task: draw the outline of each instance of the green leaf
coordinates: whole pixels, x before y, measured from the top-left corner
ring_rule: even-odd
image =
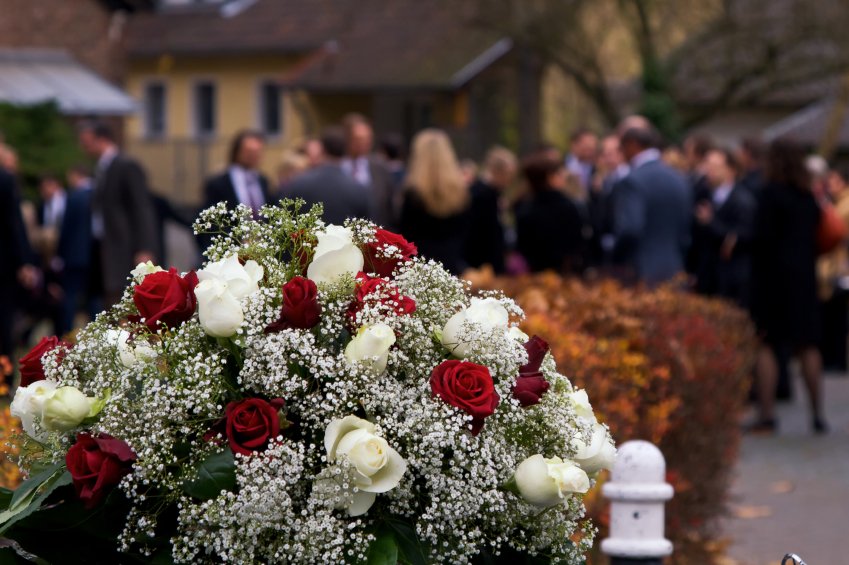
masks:
[[[21,500],[16,507],[14,497],[9,509],[0,514],[0,534],[4,533],[14,524],[40,509],[43,502],[57,489],[72,483],[72,478],[69,472],[62,468],[58,468],[53,475],[49,477],[46,481],[42,481],[36,488],[31,491],[33,495],[37,493],[37,496],[28,496],[25,500]]]
[[[396,565],[398,562],[398,548],[392,531],[388,530],[379,531],[376,538],[370,545],[367,554],[367,565]]]
[[[11,502],[12,497],[15,492],[4,487],[0,487],[0,508],[4,509],[8,509]]]
[[[23,482],[15,491],[9,505],[8,510],[13,511],[22,505],[28,503],[34,496],[38,488],[53,477],[62,466],[59,464],[54,464]]]
[[[411,565],[427,565],[427,559],[423,545],[421,543],[413,526],[406,521],[390,518],[385,522],[393,532],[395,540],[401,555],[405,561]]]
[[[193,480],[186,480],[183,484],[183,491],[192,497],[202,500],[209,500],[215,498],[223,491],[233,491],[236,485],[235,464],[235,459],[231,450],[228,448],[223,451],[209,456],[200,464],[197,470],[197,478]]]

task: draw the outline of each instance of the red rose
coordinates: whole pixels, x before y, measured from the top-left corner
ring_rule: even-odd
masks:
[[[95,437],[87,433],[80,433],[66,455],[66,465],[72,477],[74,486],[78,496],[87,509],[92,509],[101,501],[110,489],[119,483],[123,476],[129,473],[136,456],[125,442],[105,434]]]
[[[171,328],[175,327],[191,318],[196,310],[197,302],[194,290],[198,283],[198,277],[194,271],[189,272],[185,277],[181,277],[173,266],[169,271],[163,271],[147,274],[141,284],[135,286],[133,300],[141,316],[133,318],[144,318],[144,322],[153,333],[159,329],[160,322]]]
[[[61,340],[54,336],[49,337],[43,337],[39,343],[35,346],[23,357],[19,361],[19,370],[21,375],[20,386],[25,387],[35,382],[45,379],[42,357],[47,353],[59,346],[69,347],[71,345]],[[59,361],[64,356],[64,352],[58,355]]]
[[[225,434],[233,452],[248,455],[254,452],[264,450],[269,440],[277,437],[280,432],[280,425],[279,412],[285,404],[283,399],[275,399],[270,402],[259,398],[250,398],[231,402],[225,407]]]
[[[520,403],[521,407],[529,407],[539,403],[543,394],[550,388],[550,384],[544,377],[540,371],[541,364],[550,348],[548,342],[534,335],[524,346],[528,354],[529,361],[519,369],[519,375],[512,389],[512,394]]]
[[[390,277],[399,264],[418,254],[416,246],[400,235],[383,229],[378,229],[375,234],[376,240],[365,245],[364,252],[366,264],[371,267],[371,271],[382,277]]]
[[[373,277],[361,272],[357,276],[355,299],[348,312],[352,325],[357,326],[356,315],[367,305],[373,306],[379,304],[386,306],[397,316],[412,315],[416,310],[416,304],[414,300],[401,294],[395,286],[385,279],[377,277]]]
[[[474,363],[456,360],[446,360],[433,369],[430,382],[433,395],[473,416],[472,429],[472,434],[477,435],[483,427],[485,418],[493,414],[500,400],[499,395],[495,390],[492,378],[488,368]]]
[[[317,286],[313,281],[300,276],[296,276],[282,287],[283,301],[280,318],[265,328],[266,334],[291,328],[300,329],[310,329],[320,322],[320,306],[317,300]]]

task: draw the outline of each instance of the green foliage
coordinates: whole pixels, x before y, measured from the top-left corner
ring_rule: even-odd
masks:
[[[6,143],[18,153],[20,164],[20,174],[25,189],[30,197],[36,189],[38,177],[43,174],[63,175],[69,168],[80,161],[82,157],[72,125],[60,113],[57,106],[53,101],[29,106],[17,106],[6,103],[0,103],[0,130]]]
[[[236,483],[234,455],[228,447],[223,451],[209,456],[199,466],[197,479],[190,481],[186,481],[183,485],[184,492],[193,497],[203,500],[208,500],[216,497],[223,491],[231,491],[235,489]]]
[[[63,465],[57,464],[35,475],[20,485],[9,498],[8,507],[0,515],[0,534],[5,533],[12,525],[36,511],[52,492],[58,488],[71,484],[71,477]]]
[[[678,108],[676,102],[672,96],[668,78],[664,69],[657,61],[644,61],[642,81],[643,85],[643,92],[639,112],[650,120],[667,140],[678,141],[681,136],[681,125],[678,114]]]

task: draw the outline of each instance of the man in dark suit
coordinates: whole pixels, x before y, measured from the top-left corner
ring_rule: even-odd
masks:
[[[489,150],[485,159],[482,175],[470,186],[471,204],[469,208],[470,222],[465,248],[465,260],[469,267],[477,269],[489,264],[497,275],[505,272],[506,243],[504,226],[501,220],[501,195],[512,185],[518,171],[518,163],[514,154],[506,148],[496,146]]]
[[[372,220],[379,225],[390,229],[396,226],[400,215],[401,200],[400,187],[393,179],[392,175],[385,165],[372,155],[373,141],[373,130],[368,120],[360,114],[348,114],[343,121],[346,145],[346,154],[341,161],[342,170],[361,186],[371,199]]]
[[[692,208],[690,190],[684,178],[660,160],[660,153],[656,148],[656,134],[650,130],[633,128],[624,132],[621,139],[621,149],[630,166],[629,174],[618,183],[614,191],[614,234],[616,238],[614,257],[617,263],[625,269],[624,275],[627,279],[643,281],[651,286],[667,281],[684,270],[684,255],[689,244]]]
[[[707,294],[715,294],[730,299],[743,308],[749,304],[749,287],[751,268],[751,249],[756,201],[753,195],[738,180],[740,169],[738,162],[730,151],[723,149],[713,149],[707,155],[705,161],[705,176],[712,193],[710,200],[697,204],[695,212],[697,223],[702,227],[705,235],[705,249],[699,255],[702,261],[697,272],[699,290]]]
[[[372,201],[368,188],[359,184],[341,169],[340,162],[345,153],[345,143],[344,132],[337,128],[329,128],[321,137],[324,155],[322,163],[297,177],[290,183],[286,197],[303,199],[308,204],[322,203],[324,207],[323,220],[328,223],[342,224],[346,218],[354,217],[367,219],[372,217]]]
[[[57,266],[61,274],[60,279],[64,295],[62,303],[60,320],[61,326],[60,335],[72,330],[80,298],[86,297],[89,318],[93,318],[99,308],[100,300],[89,290],[98,287],[91,279],[95,274],[91,272],[92,257],[91,204],[93,190],[91,181],[80,167],[76,167],[68,172],[69,187],[65,209],[64,220],[60,230],[56,254]]]
[[[269,202],[269,181],[259,170],[264,149],[264,137],[258,132],[246,130],[238,133],[231,143],[228,169],[208,179],[204,187],[205,207],[213,206],[219,202],[226,202],[228,209],[235,209],[237,205],[242,204],[252,209],[255,215],[263,205]]]
[[[20,202],[14,177],[0,163],[0,355],[13,356],[14,342],[12,331],[16,306],[16,293],[19,283],[27,288],[35,287],[38,280],[38,272],[34,265],[35,259],[29,245],[20,209]],[[0,151],[4,150],[6,146],[0,145]]]
[[[93,249],[92,259],[96,270],[102,273],[101,278],[105,307],[109,307],[119,301],[131,270],[140,262],[155,261],[155,251],[158,245],[155,227],[155,214],[145,172],[138,162],[120,152],[113,132],[106,124],[86,123],[79,129],[79,140],[83,149],[97,160],[94,185],[91,202]]]

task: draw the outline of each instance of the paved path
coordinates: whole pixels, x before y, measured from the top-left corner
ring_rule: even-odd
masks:
[[[779,407],[780,432],[774,436],[745,436],[742,444],[732,496],[733,515],[724,522],[724,535],[730,542],[727,552],[729,564],[752,565],[777,565],[786,552],[795,552],[810,565],[849,565],[849,377],[830,376],[825,378],[826,412],[832,432],[825,436],[814,436],[811,431],[804,395],[798,384],[794,402]]]

